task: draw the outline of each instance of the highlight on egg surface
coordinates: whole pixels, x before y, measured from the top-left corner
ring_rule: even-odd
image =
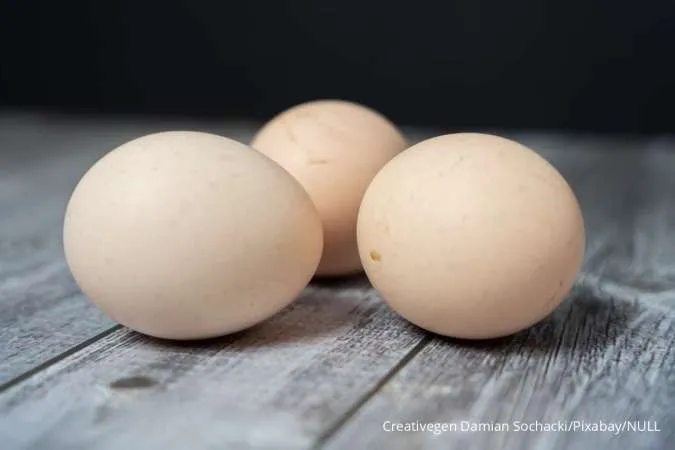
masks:
[[[321,100],[302,104],[284,111],[262,127],[253,139],[251,145],[280,164],[299,181],[309,194],[317,208],[322,219],[324,234],[324,249],[317,275],[322,276],[344,275],[362,270],[356,242],[356,223],[359,207],[367,186],[378,171],[392,158],[407,147],[406,140],[400,131],[383,115],[367,107],[350,102],[335,100]]]
[[[69,201],[64,224],[64,245],[67,262],[75,279],[85,294],[113,319],[137,331],[160,338],[193,339],[214,337],[247,328],[277,313],[296,297],[313,276],[322,252],[322,231],[320,218],[310,198],[297,181],[273,161],[247,146],[227,138],[199,132],[166,132],[141,137],[123,145],[104,156],[80,180]]]
[[[366,192],[359,213],[357,230],[359,251],[367,276],[386,302],[403,317],[422,328],[446,336],[478,339],[499,337],[519,331],[541,320],[554,310],[570,290],[583,260],[585,241],[584,226],[580,208],[572,189],[554,167],[533,151],[516,142],[496,136],[472,133],[461,133],[437,137],[416,144],[390,161],[376,176]]]

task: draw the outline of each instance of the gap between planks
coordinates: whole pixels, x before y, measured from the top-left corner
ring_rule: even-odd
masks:
[[[429,340],[427,335],[398,317],[385,306],[362,276],[357,281],[328,285],[312,285],[297,302],[280,314],[247,332],[211,341],[178,343],[147,338],[124,329],[117,330],[6,389],[0,396],[0,436],[14,448],[85,448],[94,442],[100,449],[117,448],[131,441],[144,444],[145,448],[184,448],[187,443],[180,440],[193,433],[200,441],[189,443],[192,448],[207,448],[212,441],[248,448],[312,448],[319,438],[327,439],[356,411],[411,359]],[[136,379],[144,377],[146,389],[120,389],[120,379]],[[190,429],[185,429],[184,408],[198,416]],[[152,427],[170,428],[174,434],[169,440],[166,432]],[[43,417],[39,424],[32,423],[36,417]]]
[[[318,438],[315,444],[312,448],[316,450],[323,448],[328,441],[373,397],[393,379],[407,364],[411,362],[416,355],[420,353],[425,346],[427,346],[432,339],[431,335],[428,334],[423,336],[419,343],[414,347],[370,390],[363,395],[350,409],[322,434]]]
[[[5,391],[18,384],[29,379],[31,377],[72,355],[116,331],[122,329],[121,325],[117,324],[102,332],[64,351],[60,354],[20,374],[14,378],[0,385],[0,394]]]

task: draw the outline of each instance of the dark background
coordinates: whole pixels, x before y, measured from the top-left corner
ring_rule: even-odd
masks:
[[[293,104],[317,98],[345,98],[373,106],[400,123],[455,127],[545,128],[624,132],[675,131],[675,0],[573,2],[474,0],[445,1],[321,0],[234,1],[168,0],[154,2],[138,0],[0,0],[0,107],[102,113],[205,115],[265,118]]]

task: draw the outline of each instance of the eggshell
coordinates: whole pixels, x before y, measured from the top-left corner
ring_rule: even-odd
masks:
[[[570,289],[582,262],[585,242],[583,222],[579,205],[570,187],[556,169],[534,152],[515,142],[496,136],[466,133],[441,136],[414,145],[388,163],[376,176],[365,194],[358,218],[358,240],[360,255],[368,277],[387,303],[402,316],[418,326],[439,334],[462,338],[491,338],[510,334],[536,323],[555,309]]]
[[[247,146],[226,138],[198,132],[169,132],[145,136],[127,143],[106,155],[87,172],[76,187],[68,204],[64,226],[64,244],[67,261],[78,284],[90,299],[115,320],[142,333],[163,338],[186,339],[208,338],[244,329],[269,317],[288,305],[310,280],[318,264],[322,248],[322,234],[320,218],[308,195],[291,176],[271,160]]]
[[[359,206],[367,186],[378,171],[393,157],[407,147],[406,140],[393,124],[380,114],[366,107],[345,101],[323,100],[298,105],[280,114],[263,127],[254,138],[251,145],[276,161],[293,175],[309,193],[317,208],[322,219],[324,232],[324,253],[316,275],[325,276],[346,274],[362,270],[356,243],[356,223]]]

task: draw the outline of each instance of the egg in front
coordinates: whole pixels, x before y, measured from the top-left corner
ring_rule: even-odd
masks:
[[[177,339],[193,339],[213,337],[241,330],[268,318],[289,304],[308,283],[317,267],[322,252],[322,231],[320,218],[309,196],[287,172],[267,157],[245,145],[223,137],[199,132],[166,132],[141,137],[125,144],[104,156],[80,180],[68,204],[64,225],[64,245],[67,262],[79,286],[92,301],[115,320],[133,329],[152,336]]]

